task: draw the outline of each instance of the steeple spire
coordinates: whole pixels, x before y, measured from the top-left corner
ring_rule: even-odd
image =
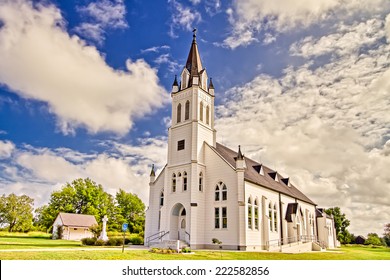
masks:
[[[192,43],[186,64],[186,67],[190,74],[190,79],[191,81],[193,76],[199,76],[199,72],[204,69],[203,68],[200,57],[196,41],[196,27],[193,31],[193,38]]]

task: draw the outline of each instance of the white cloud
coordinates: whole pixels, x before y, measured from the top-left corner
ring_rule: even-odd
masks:
[[[162,105],[164,89],[160,86],[156,71],[143,60],[132,61],[128,59],[126,63],[126,71],[117,71],[106,64],[102,55],[93,46],[88,46],[76,36],[70,37],[64,28],[63,19],[59,10],[53,6],[45,6],[37,4],[35,9],[30,2],[18,0],[16,1],[3,1],[0,5],[0,20],[5,24],[0,30],[0,82],[6,85],[22,97],[46,102],[51,112],[57,116],[58,126],[63,133],[74,133],[76,127],[83,127],[92,133],[107,131],[119,134],[124,134],[132,127],[133,119],[149,113],[155,108]]]
[[[148,202],[148,188],[150,169],[153,163],[160,171],[164,166],[166,159],[166,139],[140,139],[136,147],[111,141],[104,144],[108,152],[97,154],[82,153],[66,148],[49,149],[26,146],[16,148],[12,142],[8,142],[14,147],[13,152],[9,154],[7,161],[3,161],[1,165],[0,189],[1,193],[7,193],[26,194],[34,198],[37,206],[48,202],[51,192],[58,189],[66,183],[78,178],[90,178],[103,186],[106,191],[114,195],[121,188],[127,191],[135,193],[146,203]]]
[[[178,70],[179,68],[179,64],[175,61],[171,60],[170,54],[166,53],[168,54],[162,54],[155,59],[154,62],[158,64],[166,64],[168,65],[168,69],[170,72],[174,72]]]
[[[192,31],[196,24],[200,22],[202,18],[201,19],[201,14],[197,11],[192,9],[189,7],[187,7],[175,0],[168,0],[168,3],[171,3],[171,6],[173,10],[171,19],[170,30],[169,35],[172,37],[176,37],[174,30],[178,28],[179,27],[188,31]]]
[[[306,37],[299,42],[292,45],[290,49],[293,55],[305,57],[306,58],[328,54],[347,55],[360,49],[361,48],[368,47],[377,42],[381,38],[385,36],[385,33],[382,27],[383,25],[383,21],[379,19],[371,19],[366,22],[361,22],[351,26],[347,26],[343,24],[338,27],[338,32],[331,35],[326,35],[318,39],[314,39],[313,37]]]
[[[88,22],[84,22],[76,27],[76,31],[80,34],[87,38],[93,39],[97,42],[102,43],[105,39],[104,37],[105,29],[120,29],[129,27],[125,19],[126,11],[126,7],[122,0],[98,0],[100,1],[90,3],[86,6],[79,7],[78,10],[83,16],[88,18],[90,20]]]
[[[0,159],[5,159],[10,157],[15,148],[15,146],[12,142],[8,141],[6,141],[0,140]]]
[[[385,27],[387,39],[387,42],[390,43],[390,13],[388,16],[387,14],[386,20]]]
[[[161,51],[159,50],[168,50],[171,48],[167,45],[164,45],[160,46],[156,46],[141,50],[141,53],[146,53],[153,52],[157,53]]]
[[[232,32],[224,41],[222,45],[233,49],[239,46],[245,46],[255,41],[260,31],[272,30],[278,32],[285,32],[293,30],[299,27],[307,28],[315,23],[320,23],[329,20],[338,21],[355,17],[359,20],[367,14],[376,13],[382,13],[390,10],[386,0],[319,0],[315,1],[309,0],[299,0],[295,1],[285,0],[276,1],[268,0],[235,0],[230,11],[229,21],[232,25]],[[241,41],[241,45],[236,43]]]
[[[390,185],[390,174],[388,170],[390,163],[390,115],[388,109],[390,105],[390,45],[384,43],[384,21],[377,18],[348,25],[340,24],[335,33],[331,33],[318,38],[314,36],[293,44],[292,54],[298,54],[307,59],[325,54],[336,54],[314,62],[309,60],[304,65],[297,67],[287,67],[281,77],[277,78],[262,74],[243,86],[233,88],[226,93],[228,99],[225,104],[217,107],[216,125],[219,139],[223,139],[226,144],[233,147],[240,144],[245,154],[279,171],[283,175],[292,177],[292,181],[319,205],[326,207],[340,206],[352,223],[350,227],[351,232],[359,234],[367,234],[366,230],[382,232],[383,224],[389,220],[390,194],[387,190]],[[386,214],[378,216],[379,211]]]

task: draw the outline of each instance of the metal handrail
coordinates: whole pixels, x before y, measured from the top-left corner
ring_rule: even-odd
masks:
[[[146,243],[149,247],[150,242],[158,239],[159,240],[161,241],[163,237],[169,233],[169,230],[168,232],[162,231],[161,231],[146,238]]]
[[[270,240],[266,242],[266,246],[269,251],[270,247],[281,247],[282,245],[286,245],[299,242],[305,243],[310,242],[314,242],[319,243],[319,245],[323,248],[325,248],[321,246],[324,246],[324,242],[322,241],[319,241],[317,237],[313,235],[303,235],[299,236],[295,236],[282,238],[280,239]]]
[[[185,230],[185,234],[188,235],[188,240],[189,244],[191,239],[190,238],[190,234],[186,231]]]

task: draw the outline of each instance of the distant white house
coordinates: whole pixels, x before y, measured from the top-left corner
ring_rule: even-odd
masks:
[[[89,237],[93,237],[93,233],[89,229],[92,225],[96,225],[97,221],[93,215],[88,215],[68,213],[59,213],[53,224],[53,239],[57,239],[60,238],[59,233],[59,228],[63,229],[62,230],[62,234],[61,239],[70,240],[79,240],[83,238]]]

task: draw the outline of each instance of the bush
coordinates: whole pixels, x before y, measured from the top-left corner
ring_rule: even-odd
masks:
[[[96,240],[96,241],[94,245],[97,246],[102,246],[106,245],[106,242],[103,240],[100,239]]]
[[[90,245],[95,245],[95,244],[97,240],[96,238],[85,238],[81,239],[82,244],[85,245],[92,246]]]
[[[123,244],[123,239],[121,238],[109,238],[109,239],[106,243],[106,245],[111,246],[122,246]]]
[[[183,248],[182,248],[181,252],[184,253],[191,253],[191,248],[187,247]]]
[[[130,238],[130,243],[134,245],[140,245],[144,244],[144,241],[142,237],[140,236],[135,236]]]

